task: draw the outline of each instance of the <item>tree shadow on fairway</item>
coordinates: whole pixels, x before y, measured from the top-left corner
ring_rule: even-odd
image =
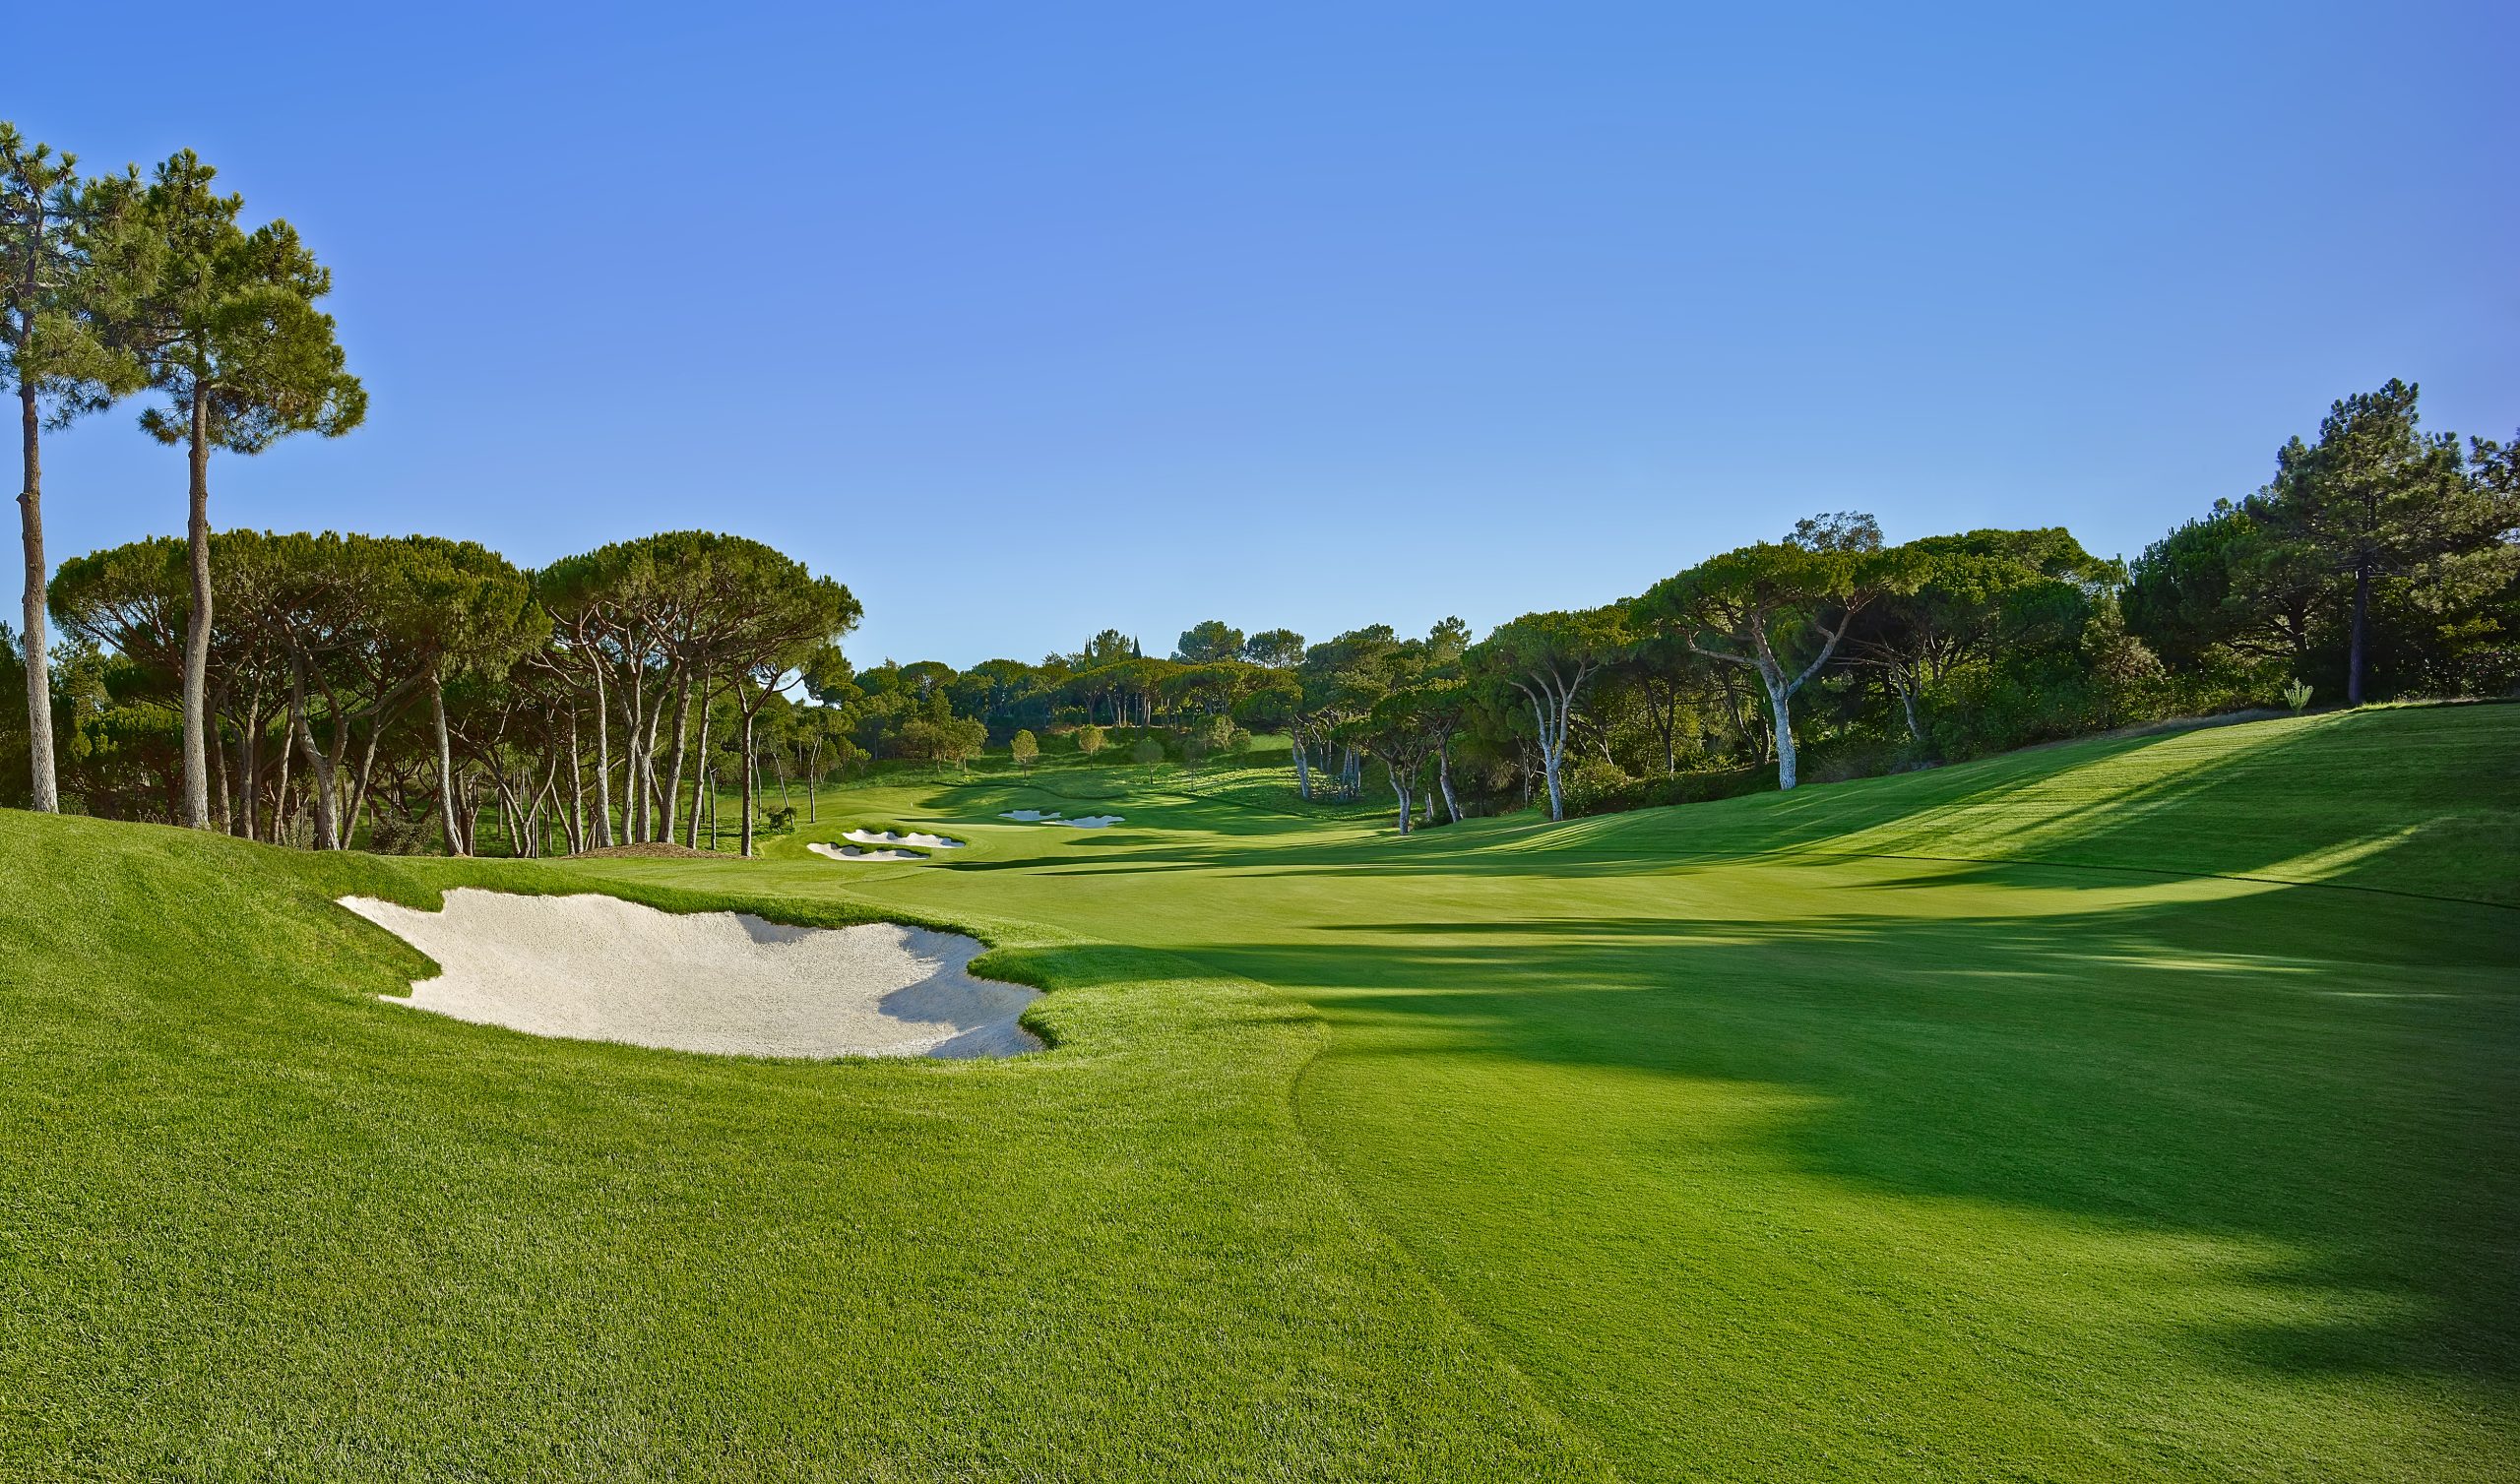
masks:
[[[1516,921],[1321,925],[1328,942],[1228,944],[1185,951],[1223,969],[1308,993],[1332,1019],[1335,1048],[1380,1058],[1403,1083],[1413,1063],[1476,1079],[1478,1064],[1612,1069],[1672,1079],[1672,1093],[1711,1082],[1793,1093],[1794,1114],[1743,1131],[1794,1167],[1873,1194],[1995,1203],[2175,1239],[2223,1238],[2263,1256],[2235,1280],[2256,1297],[2238,1307],[2165,1308],[2153,1320],[2198,1353],[2276,1372],[2509,1379],[2520,1375],[2520,945],[2511,914],[2307,889],[2187,887],[2129,890],[2143,900],[2110,908],[1931,918],[1850,912],[1776,920],[1574,916]],[[2058,871],[1990,867],[2013,887],[2052,888]]]

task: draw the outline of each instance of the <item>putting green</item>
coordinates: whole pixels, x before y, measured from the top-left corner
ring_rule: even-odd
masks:
[[[933,830],[971,842],[949,859],[835,869],[788,837],[765,863],[618,859],[539,866],[323,860],[84,821],[0,821],[9,881],[0,940],[36,949],[0,977],[0,1138],[19,1153],[0,1229],[0,1460],[103,1473],[760,1476],[844,1467],[874,1477],[2501,1478],[2520,1450],[2520,707],[2367,711],[2048,749],[1930,773],[1557,825],[1486,821],[1399,839],[1363,811],[1299,811],[1256,773],[1187,783],[1110,769],[826,794],[819,839],[860,823]],[[1043,982],[1048,1055],[978,1067],[779,1066],[553,1043],[377,1008],[364,996],[410,976],[409,955],[328,908],[345,889],[419,901],[453,881],[753,908],[801,922],[888,917],[970,928],[1001,946],[978,969]],[[1126,816],[1087,835],[997,820],[1018,806]]]

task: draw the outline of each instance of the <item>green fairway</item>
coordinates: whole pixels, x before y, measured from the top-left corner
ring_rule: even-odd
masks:
[[[0,814],[0,1474],[43,1477],[2505,1479],[2520,1430],[2520,706],[2370,711],[2059,746],[1928,773],[1546,826],[1525,815],[1394,837],[1380,813],[1297,807],[1274,773],[1075,769],[830,792],[766,861],[624,859],[511,865],[298,855],[163,830]],[[797,923],[887,917],[971,929],[998,947],[977,968],[1051,988],[1030,1017],[1052,1050],[1001,1064],[767,1064],[536,1039],[380,1003],[424,967],[396,941],[329,904],[346,890],[422,902],[456,881],[749,908]],[[858,825],[938,830],[972,845],[921,864],[838,863],[804,851]],[[1015,806],[1125,816],[1100,832],[1000,820]]]

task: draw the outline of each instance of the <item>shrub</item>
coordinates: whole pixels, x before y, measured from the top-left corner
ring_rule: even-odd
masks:
[[[379,809],[372,815],[369,847],[375,853],[395,855],[416,855],[429,851],[436,836],[437,821],[427,817],[415,819],[397,814],[387,809]]]
[[[798,811],[792,807],[769,808],[765,813],[764,833],[783,833],[792,829]]]
[[[1561,777],[1561,783],[1566,805],[1570,812],[1583,813],[1595,812],[1596,802],[1618,795],[1637,781],[1613,764],[1604,759],[1586,759],[1579,762]]]
[[[1075,735],[1077,750],[1089,760],[1104,748],[1108,740],[1107,732],[1100,724],[1087,724],[1077,729]]]
[[[1230,756],[1241,751],[1248,742],[1250,733],[1235,724],[1230,715],[1219,714],[1206,719],[1192,733],[1207,751],[1217,754]]]
[[[1162,762],[1166,756],[1163,744],[1151,734],[1140,739],[1131,750],[1131,759],[1138,764],[1151,766]]]
[[[2312,695],[2312,686],[2296,678],[2284,688],[2283,698],[2291,710],[2298,714],[2305,711]]]
[[[1593,795],[1581,806],[1570,805],[1570,813],[1600,814],[1734,797],[1775,788],[1778,779],[1775,764],[1759,766],[1696,771],[1631,781],[1627,784]]]
[[[1028,729],[1019,729],[1010,740],[1010,754],[1013,761],[1018,767],[1029,768],[1038,760],[1040,748],[1034,733]]]

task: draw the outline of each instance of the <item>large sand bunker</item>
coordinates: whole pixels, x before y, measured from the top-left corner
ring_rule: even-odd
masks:
[[[1031,809],[1019,809],[1002,813],[1000,817],[1026,823],[1041,823],[1089,829],[1100,829],[1123,822],[1124,817],[1116,815],[1095,815],[1064,819],[1058,811],[1043,812]]]
[[[845,833],[844,838],[865,844],[905,845],[934,849],[958,849],[964,846],[964,841],[950,837],[919,832],[898,834],[889,830],[880,832],[853,829]]]
[[[703,1052],[800,1058],[866,1056],[987,1057],[1040,1049],[1040,1042],[1016,1022],[1039,991],[967,973],[982,945],[968,937],[888,923],[824,929],[785,926],[733,912],[670,913],[602,895],[540,897],[455,888],[437,913],[365,897],[345,897],[340,904],[397,934],[442,966],[440,977],[414,982],[408,1004],[462,1020],[544,1035]]]
[[[893,861],[908,862],[922,861],[928,858],[914,851],[887,849],[872,849],[853,845],[838,845],[817,841],[806,844],[808,851],[831,859],[849,861]]]

